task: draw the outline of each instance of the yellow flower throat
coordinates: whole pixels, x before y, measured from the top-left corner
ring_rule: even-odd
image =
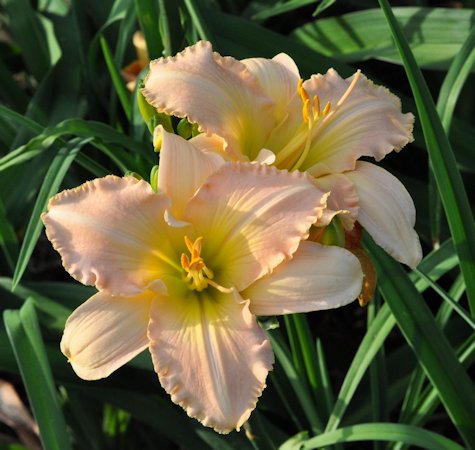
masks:
[[[182,252],[181,259],[181,265],[185,272],[184,280],[189,284],[189,288],[200,292],[207,288],[209,284],[214,285],[211,280],[214,276],[213,271],[207,267],[201,255],[203,241],[203,237],[198,237],[194,242],[186,236],[184,238],[186,246],[190,254],[191,258],[186,254]]]

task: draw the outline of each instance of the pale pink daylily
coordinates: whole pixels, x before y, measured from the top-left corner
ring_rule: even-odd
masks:
[[[359,262],[349,251],[336,247],[325,247],[306,240],[310,228],[323,214],[327,196],[313,185],[307,174],[297,172],[291,173],[257,163],[225,163],[221,157],[198,150],[207,147],[201,137],[188,141],[161,130],[162,148],[157,193],[147,182],[130,177],[109,176],[88,182],[75,189],[65,191],[52,198],[43,219],[48,237],[61,256],[66,270],[80,282],[96,286],[99,292],[72,313],[66,324],[61,348],[79,377],[91,380],[105,377],[148,347],[161,384],[175,402],[204,424],[224,433],[239,428],[248,418],[265,386],[266,375],[273,365],[273,354],[266,334],[260,327],[255,316],[303,312],[337,307],[351,302],[361,290],[362,274]]]
[[[374,84],[359,72],[345,80],[332,68],[324,75],[318,74],[305,81],[301,80],[298,68],[289,56],[282,53],[271,59],[252,58],[239,61],[230,57],[223,57],[213,51],[210,43],[201,41],[173,57],[163,58],[151,62],[143,93],[148,102],[162,112],[184,118],[198,125],[203,134],[212,140],[216,151],[233,160],[265,161],[282,169],[305,171],[313,176],[316,184],[324,191],[331,191],[326,216],[328,222],[337,212],[349,231],[356,220],[371,234],[375,241],[396,259],[414,268],[421,259],[421,249],[418,237],[414,230],[415,211],[413,202],[404,186],[388,172],[370,163],[357,161],[362,156],[373,157],[378,161],[391,151],[398,151],[412,140],[413,114],[402,114],[399,99],[385,88]]]

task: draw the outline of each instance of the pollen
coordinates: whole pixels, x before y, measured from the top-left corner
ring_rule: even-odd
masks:
[[[211,284],[211,280],[214,276],[213,271],[207,267],[201,255],[203,243],[203,237],[198,237],[194,242],[187,236],[184,237],[185,244],[190,254],[182,253],[181,258],[181,265],[184,271],[184,280],[189,284],[189,288],[196,291],[201,292]]]

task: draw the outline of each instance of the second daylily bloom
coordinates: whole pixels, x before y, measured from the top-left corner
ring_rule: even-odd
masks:
[[[111,176],[90,181],[77,188],[60,193],[51,199],[47,213],[43,215],[47,235],[60,255],[67,271],[81,283],[97,286],[98,292],[72,313],[66,324],[61,348],[79,377],[91,380],[106,377],[148,347],[161,384],[175,402],[183,407],[189,415],[220,432],[238,429],[248,418],[265,386],[266,376],[273,363],[273,354],[266,334],[260,327],[255,316],[303,312],[337,307],[352,301],[361,290],[362,274],[358,260],[346,250],[305,241],[311,227],[323,214],[327,195],[316,188],[305,173],[281,171],[263,164],[226,163],[219,156],[199,151],[193,144],[204,144],[200,140],[188,142],[161,129],[163,142],[157,192],[144,180]]]
[[[217,152],[232,160],[264,161],[289,170],[305,171],[312,175],[317,186],[324,191],[331,191],[328,203],[329,209],[339,214],[346,229],[350,230],[356,220],[371,234],[375,241],[396,259],[413,267],[421,260],[421,249],[418,237],[414,230],[415,212],[412,200],[403,185],[390,173],[368,162],[358,161],[361,156],[373,157],[378,161],[393,150],[399,150],[412,140],[413,114],[402,114],[399,99],[383,87],[374,84],[359,72],[344,80],[332,68],[324,75],[313,75],[309,80],[303,81],[293,60],[287,54],[280,54],[271,59],[252,58],[239,61],[229,57],[223,57],[213,51],[210,42],[199,42],[174,57],[151,61],[151,69],[142,92],[148,101],[161,112],[185,118],[198,125]]]

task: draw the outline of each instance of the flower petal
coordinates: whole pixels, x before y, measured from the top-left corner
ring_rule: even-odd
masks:
[[[149,320],[149,313],[153,295],[150,291],[145,294],[131,297],[111,296],[103,292],[99,292],[74,311],[67,321],[61,343],[61,350],[67,357],[77,375],[86,380],[93,380],[106,377],[133,358],[148,346],[147,328]]]
[[[163,192],[171,199],[172,203],[170,211],[174,217],[179,218],[182,216],[183,208],[193,196],[198,188],[202,185],[206,178],[218,169],[224,162],[223,158],[215,153],[205,153],[195,147],[192,143],[174,134],[166,132],[163,127],[159,127],[160,129],[162,144],[160,152],[160,165],[158,179],[158,187]]]
[[[326,195],[317,189],[304,173],[280,171],[273,167],[255,163],[251,164],[229,163],[213,174],[205,183],[186,207],[184,218],[194,225],[198,236],[204,236],[202,257],[210,269],[214,272],[216,281],[226,287],[235,287],[239,292],[255,280],[268,273],[285,259],[290,258],[297,248],[301,240],[307,238],[309,228],[321,215],[326,202]]]
[[[174,297],[173,301],[158,300],[152,306],[149,330],[150,346],[153,362],[161,384],[171,396],[172,401],[183,407],[190,417],[194,417],[219,432],[224,433],[240,428],[255,407],[257,400],[265,386],[265,379],[273,363],[273,354],[268,340],[265,334],[249,311],[248,302],[243,302],[237,293],[227,294],[207,290],[198,294],[188,289],[183,295]]]
[[[313,179],[315,184],[322,192],[330,192],[328,199],[327,206],[322,217],[319,221],[318,225],[328,225],[334,215],[338,214],[343,224],[346,229],[352,229],[353,225],[358,213],[359,205],[359,199],[353,184],[344,174],[331,174]]]
[[[325,75],[315,75],[305,82],[304,86],[311,98],[318,95],[322,107],[330,101],[332,107],[329,114],[319,123],[314,132],[311,152],[299,170],[307,170],[314,176],[354,169],[355,161],[362,156],[371,156],[380,161],[385,155],[393,150],[397,151],[413,140],[412,133],[414,117],[411,113],[402,114],[400,100],[385,88],[374,84],[363,75],[358,72],[348,79],[343,79],[331,68]]]
[[[144,290],[156,280],[171,272],[181,274],[180,255],[175,255],[173,236],[169,232],[163,217],[165,210],[171,205],[166,195],[154,193],[149,184],[131,177],[119,178],[112,175],[107,177],[91,181],[71,190],[64,191],[50,200],[48,210],[42,217],[46,227],[46,233],[54,248],[60,253],[64,267],[76,279],[84,284],[94,285],[100,290],[105,290],[114,295],[134,295]]]
[[[202,132],[188,141],[195,147],[210,156],[214,154],[218,155],[219,160],[222,158],[226,159],[228,156],[225,151],[226,144],[224,140],[216,134],[207,135]]]
[[[299,70],[291,57],[284,53],[280,53],[271,59],[259,58],[251,58],[242,60],[249,70],[258,80],[264,93],[274,101],[275,105],[273,109],[274,126],[265,143],[265,147],[277,154],[289,141],[293,139],[302,122],[302,102],[298,92],[298,86],[300,78]]]
[[[340,307],[354,301],[361,291],[363,274],[360,263],[356,257],[347,250],[334,246],[324,246],[308,241],[301,243],[292,260],[279,265],[272,273],[260,279],[254,283],[241,294],[245,297],[250,299],[251,312],[256,315],[274,315],[321,310]]]
[[[387,171],[373,164],[359,161],[356,165],[356,170],[344,173],[354,184],[360,200],[360,209],[358,215],[358,220],[364,228],[368,231],[375,241],[379,245],[397,260],[411,267],[416,267],[422,257],[421,245],[417,234],[414,229],[416,214],[414,204],[409,194],[400,181]]]
[[[266,136],[272,127],[272,118],[269,112],[273,102],[260,91],[258,83],[242,63],[230,57],[222,57],[213,51],[210,42],[201,41],[173,57],[160,59],[150,62],[150,72],[145,81],[145,86],[142,91],[148,102],[162,112],[180,117],[186,117],[190,122],[199,124],[201,131],[216,134],[224,138],[228,145],[227,150],[237,158],[242,153],[254,157],[263,146]]]
[[[296,108],[300,108],[300,99],[297,93],[297,88],[300,77],[298,69],[292,58],[284,53],[282,53],[271,59],[261,58],[253,58],[245,59],[241,61],[258,80],[262,91],[270,98],[274,101],[275,105],[273,109],[274,114],[275,124],[279,123],[289,111],[289,108],[292,101],[296,102]],[[302,120],[297,116],[299,122]]]

